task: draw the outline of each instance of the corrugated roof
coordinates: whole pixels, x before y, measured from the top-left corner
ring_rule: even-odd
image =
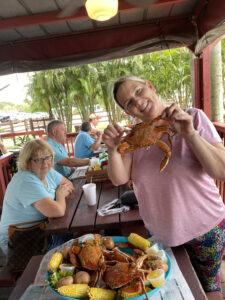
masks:
[[[95,22],[88,17],[84,6],[85,0],[7,0],[0,2],[0,74],[4,74],[61,67],[110,59],[174,47],[187,46],[194,50],[200,38],[210,31],[225,22],[225,0],[153,0],[149,0],[148,8],[141,8],[130,4],[129,0],[119,1],[119,12],[114,18],[105,22]],[[59,13],[68,5],[73,6],[75,2],[79,8],[72,16],[59,18]],[[219,34],[214,32],[213,39],[217,38]]]

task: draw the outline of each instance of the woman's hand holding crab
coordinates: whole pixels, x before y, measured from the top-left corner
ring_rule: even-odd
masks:
[[[115,125],[108,125],[106,129],[104,131],[103,136],[103,140],[106,145],[109,151],[110,150],[114,150],[120,144],[121,136],[123,135],[124,131],[122,127],[117,124],[113,124]]]
[[[196,131],[193,125],[192,117],[187,113],[180,108],[179,106],[174,103],[172,105],[168,107],[162,112],[161,117],[163,119],[169,122],[171,126],[173,126],[176,132],[182,136],[183,137],[188,139],[189,138],[196,133]]]

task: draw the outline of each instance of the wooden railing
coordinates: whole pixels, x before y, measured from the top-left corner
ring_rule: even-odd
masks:
[[[223,142],[225,146],[225,123],[217,122],[213,122],[213,123],[217,130],[219,134],[223,141]],[[219,190],[224,203],[225,203],[225,183],[224,181],[216,180],[215,181],[215,182]]]
[[[2,206],[5,193],[7,186],[10,181],[12,177],[12,175],[10,171],[10,161],[13,157],[13,154],[11,153],[7,153],[1,156],[0,157],[0,209]]]
[[[74,157],[74,143],[76,138],[78,134],[77,132],[75,133],[67,133],[66,137],[67,135],[66,143],[64,145],[66,149],[68,154],[70,157]]]
[[[16,133],[0,133],[0,137],[3,141],[4,138],[12,138],[14,141],[14,145],[15,143],[15,137],[23,136],[27,136],[31,135],[35,138],[37,135],[41,140],[44,133],[44,130],[38,130],[36,131],[27,131]]]
[[[213,122],[214,126],[216,127],[217,131],[222,139],[225,146],[225,123],[217,122]]]

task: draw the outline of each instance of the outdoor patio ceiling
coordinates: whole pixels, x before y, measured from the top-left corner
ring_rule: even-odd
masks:
[[[93,21],[88,17],[84,6],[85,0],[9,0],[0,2],[0,75],[12,73],[49,69],[95,62],[176,47],[187,46],[199,55],[206,46],[225,33],[225,0],[159,0],[149,1],[149,6],[142,8],[132,5],[124,0],[119,0],[119,10],[116,16],[108,21],[104,22]],[[60,17],[59,13],[69,5],[74,5],[71,1],[75,2],[79,8],[76,12],[69,16]]]

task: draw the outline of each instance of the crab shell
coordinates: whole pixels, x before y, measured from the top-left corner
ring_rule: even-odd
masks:
[[[118,147],[118,152],[122,154],[125,153],[132,152],[144,147],[148,147],[154,144],[161,138],[164,133],[169,131],[169,130],[173,131],[173,130],[168,123],[168,125],[160,126],[155,126],[154,123],[161,119],[158,117],[154,119],[153,119],[151,123],[141,123],[137,124],[132,128],[131,132],[124,137],[121,144]]]
[[[165,157],[162,161],[160,165],[160,171],[163,171],[168,163],[171,156],[172,143],[171,139],[170,132],[175,132],[173,128],[171,128],[169,124],[161,126],[155,126],[154,123],[161,119],[158,117],[153,119],[151,123],[146,124],[144,123],[136,124],[128,135],[124,137],[120,145],[118,146],[117,151],[121,154],[133,152],[140,149],[144,147],[147,149],[152,145],[156,144],[159,148],[161,150],[165,153]],[[168,137],[168,141],[169,145],[166,143],[160,140],[165,133]]]
[[[121,287],[129,283],[135,279],[136,278],[143,278],[143,272],[136,269],[136,267],[135,269],[131,263],[118,262],[114,265],[115,266],[107,267],[103,275],[103,278],[106,284],[112,289],[120,288]]]
[[[104,262],[104,257],[100,248],[97,244],[93,245],[87,242],[85,242],[83,247],[82,247],[80,253],[79,251],[78,257],[83,268],[90,270],[100,270]]]

